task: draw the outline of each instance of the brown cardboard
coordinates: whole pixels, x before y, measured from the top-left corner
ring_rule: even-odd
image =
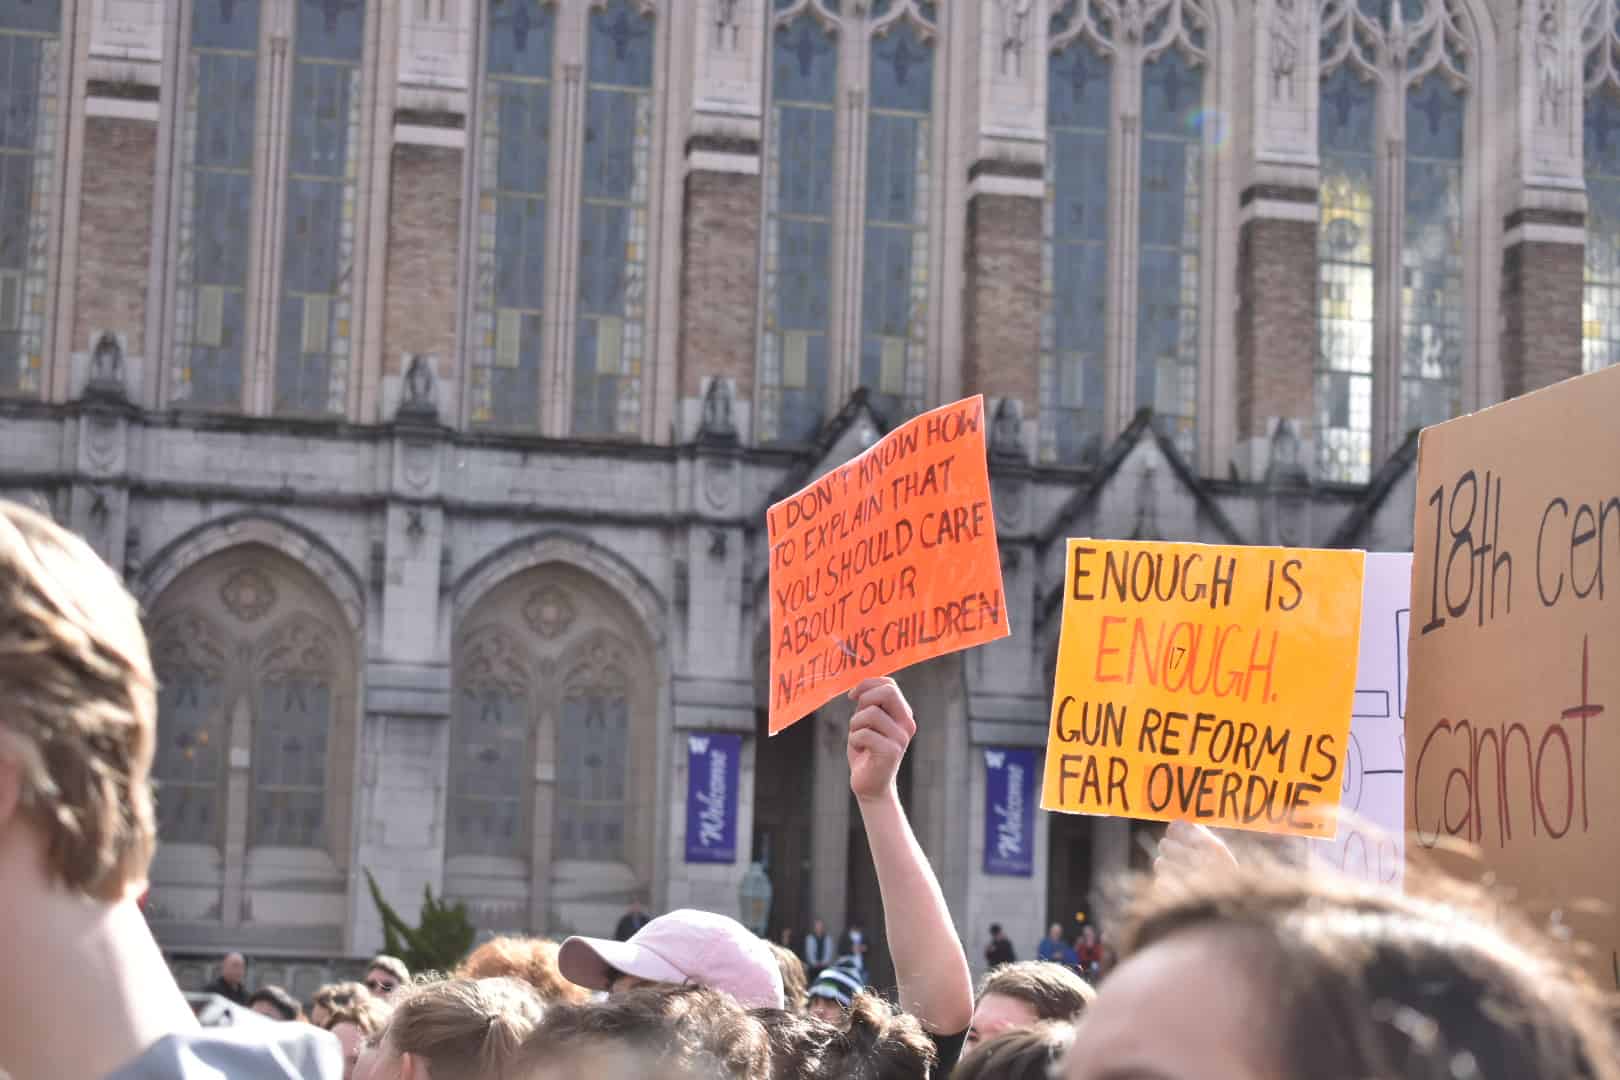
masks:
[[[1406,821],[1409,866],[1427,864],[1473,879],[1491,872],[1535,918],[1557,918],[1593,949],[1588,966],[1607,985],[1620,985],[1620,637],[1620,368],[1610,368],[1423,431],[1419,450],[1409,655],[1411,668],[1406,725]]]

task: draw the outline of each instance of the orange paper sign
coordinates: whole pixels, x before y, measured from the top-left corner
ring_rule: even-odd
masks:
[[[773,735],[870,676],[888,674],[920,661],[1009,635],[989,486],[983,397],[975,396],[924,414],[902,425],[867,451],[768,509],[771,644],[769,728]]]
[[[1216,826],[1321,837],[1332,837],[1345,762],[1357,667],[1364,556],[1363,552],[1092,540],[1069,540],[1062,623],[1042,803],[1044,809],[1160,820],[1191,820]]]

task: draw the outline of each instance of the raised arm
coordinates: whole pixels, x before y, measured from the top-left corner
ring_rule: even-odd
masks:
[[[848,752],[851,780],[872,854],[884,908],[886,934],[896,973],[901,1007],[937,1035],[954,1035],[968,1028],[973,1009],[971,978],[965,954],[932,868],[915,837],[900,801],[896,781],[902,759],[917,729],[910,707],[893,679],[866,679],[849,694],[857,706],[850,725]]]

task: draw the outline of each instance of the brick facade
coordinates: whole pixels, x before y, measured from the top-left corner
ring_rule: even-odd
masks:
[[[1506,247],[1503,257],[1502,292],[1502,366],[1504,395],[1511,397],[1534,390],[1582,373],[1583,247],[1571,243],[1523,242]]]
[[[1040,342],[1042,311],[1042,202],[1038,199],[1014,195],[977,194],[968,203],[965,294],[962,313],[964,341],[963,393],[982,393],[989,397],[1013,397],[1023,402],[1025,416],[1034,417],[1038,409]]]
[[[439,356],[439,378],[454,380],[457,376],[454,365],[460,353],[455,342],[462,176],[462,153],[455,149],[402,145],[394,148],[388,238],[384,363],[386,373],[398,373],[402,353],[423,353]]]
[[[137,119],[91,117],[86,120],[73,335],[69,350],[88,350],[91,334],[100,329],[124,335],[129,355],[143,355],[152,224],[157,125]]]
[[[680,343],[680,394],[692,398],[701,393],[703,376],[712,375],[734,379],[737,400],[746,401],[753,395],[753,375],[757,356],[756,325],[759,297],[759,248],[761,224],[761,182],[757,175],[694,170],[687,176],[682,231]]]
[[[1302,435],[1309,431],[1312,413],[1317,229],[1316,222],[1255,218],[1240,229],[1238,254],[1237,367],[1238,438],[1265,437],[1270,418],[1294,419]]]

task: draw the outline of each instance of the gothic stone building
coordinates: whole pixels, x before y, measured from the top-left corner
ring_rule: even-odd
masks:
[[[1048,918],[1091,906],[1094,885],[1140,850],[1127,822],[1037,815],[1033,879],[984,873],[985,749],[1043,743],[1065,536],[1086,535],[1405,549],[1412,539],[1414,428],[1610,362],[1620,351],[1620,38],[1616,0],[2,0],[0,21],[0,494],[40,506],[91,540],[144,602],[161,676],[161,832],[149,916],[187,980],[228,946],[298,991],[381,943],[366,874],[410,916],[426,887],[466,903],[482,929],[605,932],[629,897],[735,912],[747,863],[769,867],[773,927],[879,921],[875,882],[848,794],[840,707],[764,739],[767,603],[763,508],[924,407],[982,392],[994,419],[993,479],[1012,638],[902,673],[922,722],[904,796],[974,958],[994,918],[1027,950]],[[683,860],[686,733],[741,733],[739,860],[714,866]]]

